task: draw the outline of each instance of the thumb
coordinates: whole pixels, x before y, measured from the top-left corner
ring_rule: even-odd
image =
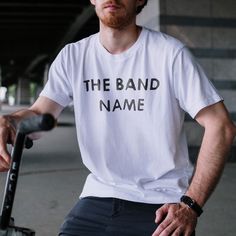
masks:
[[[10,166],[11,158],[9,153],[8,152],[6,142],[5,140],[0,140],[0,165],[5,168],[9,168]]]
[[[6,148],[0,148],[0,157],[1,161],[0,165],[1,165],[6,168],[9,168],[10,167],[11,159],[10,155],[7,150]]]
[[[166,215],[167,215],[169,207],[169,204],[165,204],[157,210],[156,213],[155,223],[157,224],[161,222]]]

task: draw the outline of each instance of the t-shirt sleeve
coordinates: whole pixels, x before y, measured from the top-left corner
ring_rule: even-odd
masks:
[[[196,61],[190,52],[186,47],[182,47],[184,48],[180,49],[175,59],[172,72],[173,74],[174,92],[177,100],[178,100],[180,107],[188,113],[189,113],[192,118],[194,118],[200,110],[206,107],[214,104],[218,102],[223,100],[221,96],[218,93],[213,85],[207,77],[200,65]]]
[[[67,56],[66,47],[62,49],[53,62],[50,67],[48,76],[48,80],[44,88],[40,94],[40,96],[44,96],[56,102],[64,107],[68,105],[72,100],[72,89],[70,81],[70,76],[68,75],[69,71],[69,69],[66,62],[67,62]]]

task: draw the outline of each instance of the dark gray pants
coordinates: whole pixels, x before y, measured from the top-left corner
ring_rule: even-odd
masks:
[[[111,198],[106,198],[86,197],[88,198],[81,199],[72,210],[65,219],[60,231],[60,236],[151,236],[157,227],[154,221],[155,219],[155,213],[158,208],[162,206],[158,204],[153,204],[137,203],[119,199]]]

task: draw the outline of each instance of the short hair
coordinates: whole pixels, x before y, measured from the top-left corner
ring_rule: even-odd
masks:
[[[149,0],[145,0],[144,4],[138,7],[136,13],[137,14],[139,14],[147,3],[148,1]]]

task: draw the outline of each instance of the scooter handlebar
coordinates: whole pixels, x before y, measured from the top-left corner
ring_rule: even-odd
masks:
[[[35,116],[28,118],[25,119],[21,121],[18,128],[18,132],[23,134],[27,135],[31,133],[42,131],[48,131],[55,127],[56,122],[54,118],[51,114],[43,114],[41,115]]]

